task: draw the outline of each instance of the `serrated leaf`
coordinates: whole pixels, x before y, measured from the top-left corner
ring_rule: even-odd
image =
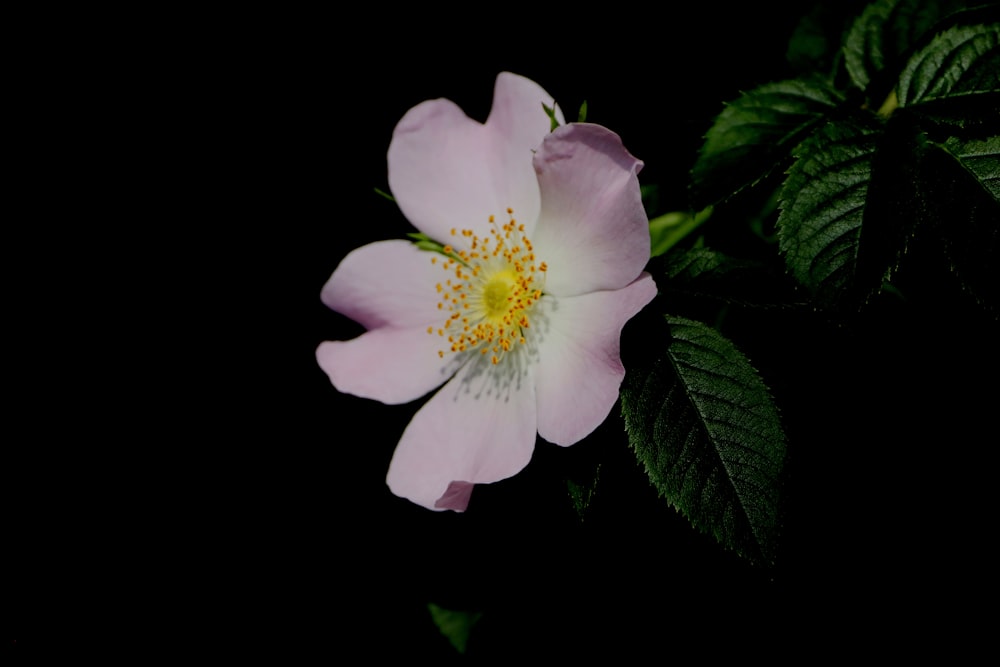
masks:
[[[723,253],[706,247],[699,247],[680,252],[672,253],[663,264],[662,271],[671,287],[677,284],[683,285],[698,282],[717,282],[736,272],[759,266],[756,262],[734,258]]]
[[[980,94],[1000,91],[1000,24],[974,26],[957,25],[947,29],[911,57],[902,71],[896,90],[900,106],[904,107],[949,96]]]
[[[843,101],[843,97],[819,79],[794,79],[762,85],[726,105],[707,133],[692,170],[692,197],[697,208],[717,203],[759,180],[776,167],[807,134]]]
[[[866,90],[873,77],[884,68],[886,57],[883,51],[883,29],[893,8],[899,0],[876,0],[867,7],[852,25],[845,38],[843,49],[846,69],[853,83],[861,90]]]
[[[1000,203],[1000,135],[995,135],[984,140],[962,140],[956,137],[949,139],[944,146],[949,152],[957,157],[969,172],[992,196],[994,200]],[[1000,218],[997,218],[998,225],[1000,225]]]
[[[947,187],[947,201],[954,204],[948,207],[946,219],[942,221],[945,234],[945,247],[953,271],[959,278],[963,286],[978,302],[995,315],[1000,315],[1000,283],[997,279],[998,258],[998,236],[1000,232],[1000,136],[994,136],[984,140],[967,140],[951,139],[931,154],[944,176],[942,188]]]
[[[1000,90],[993,92],[986,92],[973,95],[958,95],[923,101],[906,109],[920,118],[920,124],[929,134],[939,140],[944,140],[951,135],[961,135],[967,138],[983,138],[994,133],[1000,122]]]
[[[621,403],[630,444],[657,491],[698,529],[711,534],[720,544],[755,562],[772,562],[777,546],[781,477],[787,446],[778,411],[768,390],[755,369],[731,341],[701,322],[667,315],[670,335],[664,355],[650,365],[630,368],[623,385]]]
[[[943,17],[961,8],[965,3],[955,0],[877,0],[868,6],[854,22],[845,37],[843,49],[845,67],[853,83],[861,90],[868,90],[873,82],[898,69],[899,60],[908,51]]]
[[[867,123],[846,121],[828,124],[802,145],[781,191],[781,209],[777,222],[780,250],[785,258],[787,268],[797,281],[809,289],[813,296],[821,305],[833,306],[850,290],[856,286],[859,244],[865,207],[879,127]]]

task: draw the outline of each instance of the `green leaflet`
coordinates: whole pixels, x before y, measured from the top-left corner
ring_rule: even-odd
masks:
[[[796,145],[827,115],[843,101],[843,97],[820,79],[807,78],[789,80],[762,85],[725,106],[707,133],[692,170],[692,195],[695,205],[700,208],[723,201],[744,188],[757,182],[782,162]]]
[[[926,47],[917,52],[907,63],[900,76],[896,91],[900,106],[904,107],[952,95],[980,94],[1000,91],[1000,24],[973,26],[956,25],[941,33]]]
[[[782,190],[782,208],[777,221],[780,249],[785,257],[787,268],[796,280],[808,288],[816,300],[827,306],[835,305],[845,292],[855,285],[860,237],[871,170],[872,157],[876,149],[877,128],[863,123],[832,123],[825,126],[801,146]]]
[[[852,24],[844,39],[843,51],[845,68],[853,84],[862,91],[869,91],[871,83],[876,83],[886,75],[894,76],[901,64],[900,60],[942,19],[964,8],[967,3],[956,0],[874,0]],[[875,96],[884,95],[886,90],[874,91]]]
[[[885,66],[886,56],[883,50],[883,38],[882,29],[898,0],[877,0],[866,8],[862,14],[856,19],[845,38],[843,47],[845,67],[854,85],[862,90],[866,90],[873,76],[877,75]]]
[[[939,173],[944,174],[938,181],[946,191],[942,193],[953,204],[946,217],[942,214],[942,223],[939,228],[944,238],[944,247],[951,269],[963,286],[982,306],[996,317],[1000,317],[1000,289],[996,274],[1000,252],[998,245],[998,228],[1000,224],[1000,134],[983,140],[960,140],[954,137],[930,152],[933,163],[940,165]]]
[[[730,341],[704,323],[667,315],[670,335],[664,355],[645,367],[629,368],[621,394],[622,411],[631,445],[657,491],[698,529],[712,534],[719,543],[753,562],[773,562],[778,534],[780,484],[786,446],[779,415],[768,390],[746,358]]]
[[[1000,202],[1000,135],[995,135],[984,140],[962,140],[958,138],[951,138],[944,144],[944,148],[957,157],[974,178],[980,182],[985,190],[989,192],[995,201]]]

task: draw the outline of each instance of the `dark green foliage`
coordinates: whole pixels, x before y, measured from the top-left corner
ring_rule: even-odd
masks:
[[[778,223],[781,252],[785,255],[789,270],[797,280],[808,288],[818,303],[825,306],[835,305],[845,291],[855,285],[858,268],[858,252],[876,135],[876,128],[860,123],[831,123],[823,127],[800,147],[782,191],[782,208]]]
[[[930,144],[963,141],[987,141],[1000,125],[1000,23],[991,7],[962,8],[961,3],[877,0],[858,17],[844,36],[843,54],[851,85],[863,90],[861,101],[813,76],[767,84],[730,103],[711,127],[692,171],[692,197],[727,202],[767,174],[784,173],[784,181],[779,184],[780,211],[775,223],[788,271],[811,294],[818,308],[853,308],[865,303],[897,269],[900,257],[920,225],[938,226],[938,219],[968,208],[966,202],[955,199],[960,191],[990,189],[989,183],[967,183],[984,176],[972,169],[957,170],[937,157],[927,157]],[[956,274],[975,275],[978,270],[960,265],[965,261],[991,262],[994,245],[980,243],[981,254],[959,253],[952,256]],[[989,216],[990,204],[984,201],[975,206],[977,219]],[[988,309],[991,298],[984,290],[971,288]],[[977,227],[990,240],[987,222]],[[962,241],[949,240],[945,247],[964,246]],[[955,225],[945,235],[957,234]]]
[[[829,41],[839,26],[824,29],[817,14],[806,17],[788,49],[799,71],[811,63],[817,69],[795,78],[763,84],[728,102],[707,132],[691,171],[691,204],[712,214],[688,229],[693,213],[677,211],[654,220],[655,253],[648,266],[670,308],[668,340],[629,367],[622,393],[622,408],[631,444],[655,488],[695,526],[715,536],[720,543],[754,561],[769,561],[775,552],[786,444],[776,406],[751,361],[714,327],[739,308],[810,314],[844,324],[870,308],[911,298],[896,286],[909,266],[941,266],[941,275],[969,294],[987,318],[1000,319],[1000,295],[996,278],[1000,191],[1000,4],[976,6],[950,1],[876,0],[845,25],[839,50],[831,50]],[[682,243],[696,227],[700,237],[686,248]]]
[[[897,88],[897,95],[900,106],[904,107],[951,96],[986,94],[1000,89],[1000,27],[956,26],[941,33],[925,48],[917,52],[909,61],[900,76]]]
[[[719,202],[760,179],[771,170],[779,167],[797,144],[843,100],[841,96],[818,80],[795,80],[764,84],[727,105],[707,134],[692,173],[692,197],[697,208]]]
[[[631,444],[657,490],[698,528],[710,533],[725,546],[754,561],[770,561],[775,553],[778,526],[780,477],[786,445],[777,410],[765,385],[742,353],[715,330],[700,322],[668,316],[670,335],[665,354],[648,367],[631,369],[622,392],[622,408]]]

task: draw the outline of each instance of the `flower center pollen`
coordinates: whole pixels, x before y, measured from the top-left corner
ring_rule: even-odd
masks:
[[[542,296],[546,263],[537,261],[530,241],[524,233],[524,225],[514,220],[512,209],[508,208],[509,221],[501,226],[490,215],[491,235],[481,239],[472,231],[452,229],[451,236],[463,236],[463,250],[447,244],[443,249],[445,257],[440,264],[449,277],[435,286],[442,299],[436,306],[447,315],[440,328],[429,327],[427,332],[447,339],[449,345],[437,352],[442,359],[446,354],[473,351],[489,356],[493,364],[499,364],[504,355],[518,345],[526,345],[531,311]],[[430,261],[438,265],[440,257],[434,256]]]
[[[483,288],[482,299],[486,318],[495,322],[503,320],[503,316],[508,312],[511,296],[516,290],[516,275],[511,272],[504,272],[493,277]]]

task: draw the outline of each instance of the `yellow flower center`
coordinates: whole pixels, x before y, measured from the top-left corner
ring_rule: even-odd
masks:
[[[518,345],[527,344],[526,331],[530,326],[529,315],[542,295],[546,265],[537,261],[530,241],[524,233],[524,225],[517,223],[508,207],[509,222],[499,226],[491,215],[491,235],[481,239],[471,230],[451,229],[451,236],[464,236],[466,248],[457,249],[451,245],[444,246],[445,257],[440,264],[449,277],[435,286],[442,299],[436,307],[448,314],[439,328],[429,327],[427,332],[447,339],[449,346],[439,351],[439,356],[474,350],[483,355],[489,355],[492,364],[498,364],[505,354]],[[434,256],[430,261],[438,265],[440,257]]]
[[[502,321],[504,316],[508,312],[511,297],[516,291],[516,273],[508,270],[497,274],[486,283],[482,291],[482,301],[486,318],[495,322]]]

